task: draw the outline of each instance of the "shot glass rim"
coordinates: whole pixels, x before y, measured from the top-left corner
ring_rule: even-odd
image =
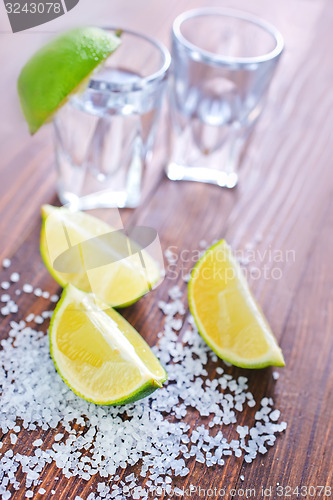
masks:
[[[220,8],[209,7],[205,8],[197,8],[186,11],[177,16],[173,23],[172,30],[172,34],[175,40],[183,45],[187,51],[191,54],[195,60],[207,63],[224,64],[228,65],[232,64],[244,66],[266,62],[277,58],[282,52],[284,48],[284,39],[281,33],[274,25],[259,17],[240,10],[225,8]],[[253,24],[269,33],[275,41],[275,47],[270,51],[264,54],[257,56],[243,57],[229,56],[225,56],[203,49],[199,46],[188,41],[181,31],[181,26],[183,22],[189,19],[203,15],[217,15],[223,17],[229,17],[243,20]]]
[[[153,83],[162,81],[168,74],[171,63],[171,55],[166,46],[157,39],[130,29],[108,26],[104,26],[102,29],[115,32],[120,31],[140,38],[145,40],[156,47],[160,52],[162,54],[163,60],[161,67],[149,76],[143,77],[134,82],[129,82],[123,83],[119,82],[115,83],[101,79],[95,79],[93,74],[91,77],[88,87],[95,90],[104,91],[126,92],[131,91],[142,90]]]

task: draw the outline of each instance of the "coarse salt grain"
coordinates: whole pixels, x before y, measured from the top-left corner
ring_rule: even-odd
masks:
[[[280,411],[276,409],[277,410],[272,411],[269,416],[272,421],[277,421],[279,419],[280,415]]]
[[[5,316],[10,314],[10,310],[8,306],[5,306],[1,308],[1,314]]]
[[[11,313],[17,313],[18,311],[18,305],[14,303],[10,305],[9,309]]]
[[[15,283],[19,281],[20,277],[19,273],[15,272],[11,274],[10,279],[13,283]]]
[[[38,491],[38,493],[42,495],[46,493],[46,490],[44,488],[40,488]]]
[[[59,296],[56,294],[52,295],[50,298],[51,302],[55,303],[56,302],[59,300]]]
[[[7,281],[3,281],[2,283],[1,281],[1,288],[5,290],[9,289],[10,285],[11,284]]]
[[[35,440],[32,444],[34,447],[38,447],[42,445],[43,443],[44,442],[40,439]]]
[[[275,371],[272,373],[272,375],[274,380],[278,380],[280,375],[279,372]]]
[[[13,433],[10,436],[11,444],[14,445],[16,444],[17,440],[17,435]]]
[[[27,284],[24,284],[22,288],[23,292],[28,293],[32,293],[33,291],[33,286],[31,284],[25,283]]]
[[[5,258],[4,260],[3,258],[2,264],[3,268],[9,268],[11,264],[11,260],[9,258]]]

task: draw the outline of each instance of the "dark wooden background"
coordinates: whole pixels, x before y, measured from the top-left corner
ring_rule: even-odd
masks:
[[[332,485],[332,381],[333,317],[332,296],[333,274],[333,196],[333,89],[333,4],[331,0],[281,0],[277,2],[236,0],[232,2],[225,0],[115,0],[81,1],[68,15],[41,27],[12,35],[3,5],[0,5],[0,110],[0,176],[0,258],[11,257],[23,280],[54,292],[59,288],[44,268],[39,255],[40,207],[43,203],[57,203],[55,191],[55,172],[51,129],[48,125],[31,139],[21,115],[16,94],[16,81],[19,70],[29,55],[56,31],[78,25],[117,25],[135,29],[157,37],[168,45],[170,28],[175,15],[188,8],[207,5],[230,6],[250,11],[274,23],[285,36],[286,50],[275,77],[264,113],[256,129],[244,160],[237,189],[229,192],[212,186],[190,183],[171,183],[163,174],[165,125],[161,124],[153,161],[149,166],[145,182],[144,199],[139,209],[121,211],[125,221],[152,225],[157,229],[164,249],[171,246],[192,251],[198,248],[199,241],[225,237],[235,249],[243,249],[260,233],[263,241],[255,243],[257,249],[286,252],[293,251],[296,259],[280,261],[281,278],[252,280],[250,285],[266,314],[285,355],[286,367],[279,370],[280,378],[274,383],[270,369],[254,372],[231,368],[232,375],[244,373],[249,376],[250,388],[258,402],[263,395],[272,395],[283,419],[288,421],[288,429],[264,457],[258,457],[251,465],[229,456],[224,467],[208,468],[190,461],[191,475],[176,484],[179,488],[191,483],[205,487],[244,488],[281,485],[300,486]],[[123,313],[152,346],[163,319],[157,308],[157,300],[166,297],[170,283],[166,280],[156,291]],[[56,487],[56,499],[74,499],[77,494],[84,498],[101,479],[95,477],[88,484],[77,479],[53,481],[59,473],[53,465],[44,469],[42,486],[48,491]],[[24,295],[18,298],[21,313],[1,319],[1,337],[7,337],[9,320],[21,318],[31,299]],[[14,451],[28,450],[36,436],[21,433]],[[12,498],[25,498],[23,476],[22,487]],[[45,305],[36,298],[33,309],[36,313]],[[243,416],[245,423],[254,416],[250,407]],[[3,451],[11,447],[8,437],[3,436]],[[278,264],[265,262],[269,270]],[[242,483],[239,478],[242,473],[246,477]]]

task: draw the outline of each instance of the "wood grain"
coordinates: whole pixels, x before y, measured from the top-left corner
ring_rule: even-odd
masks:
[[[233,192],[200,184],[169,182],[162,173],[165,160],[165,119],[161,124],[153,161],[148,168],[143,202],[136,211],[122,210],[123,220],[129,223],[149,224],[157,229],[163,248],[174,247],[179,254],[183,250],[194,253],[203,239],[208,242],[225,236],[235,249],[246,251],[246,244],[253,243],[256,249],[256,266],[262,273],[259,279],[250,278],[251,287],[263,308],[284,352],[287,366],[279,371],[280,379],[274,383],[270,370],[252,371],[229,368],[234,377],[243,374],[249,377],[249,386],[258,402],[264,395],[272,395],[289,427],[267,454],[249,465],[230,456],[224,467],[209,468],[189,460],[190,476],[174,482],[177,487],[199,484],[204,488],[255,488],[259,499],[261,487],[333,485],[332,420],[333,303],[332,298],[333,272],[332,260],[333,237],[333,180],[332,167],[333,66],[330,48],[333,44],[333,6],[331,1],[283,0],[277,3],[255,0],[250,5],[244,0],[236,0],[232,6],[249,10],[275,23],[285,36],[286,50],[273,83],[265,111],[254,133],[241,168],[239,186]],[[47,127],[33,138],[29,137],[18,107],[15,86],[16,77],[24,61],[50,34],[41,29],[12,35],[5,21],[0,21],[0,60],[3,70],[0,84],[2,112],[0,123],[1,158],[0,209],[0,258],[10,257],[22,280],[53,292],[58,291],[58,286],[47,273],[39,256],[40,206],[43,202],[57,204],[51,130]],[[90,1],[81,0],[80,4],[67,15],[46,25],[50,32],[85,23],[121,25],[148,33],[169,44],[169,31],[173,18],[184,9],[209,4],[202,0],[157,1],[147,0],[144,4],[130,0],[110,2],[103,0],[97,2],[93,20]],[[151,345],[155,343],[163,322],[163,316],[157,308],[157,301],[166,297],[169,285],[178,283],[185,289],[181,276],[190,270],[192,263],[178,261],[176,279],[167,278],[158,289],[124,311],[125,317],[138,329]],[[66,480],[51,463],[43,470],[41,486],[48,490],[43,498],[74,499],[77,494],[85,499],[101,479],[95,476],[87,483],[76,478]],[[52,431],[20,432],[15,451],[27,451],[38,436],[51,441]],[[37,313],[45,306],[41,298],[33,301],[24,293],[18,300],[21,312],[28,308]],[[1,318],[0,333],[2,339],[8,335],[8,323],[13,317]],[[25,499],[24,477],[21,473],[21,489],[13,492],[13,499]],[[269,258],[269,250],[281,252],[284,257],[281,263]],[[242,415],[243,423],[252,421],[255,409],[248,409]],[[2,436],[3,451],[11,447],[8,436]],[[192,426],[199,420],[194,409],[188,421]],[[230,5],[225,1],[212,0],[209,5]],[[279,269],[279,279],[274,279],[272,272]],[[211,363],[209,369],[212,376],[214,368]],[[9,276],[3,271],[0,278]]]

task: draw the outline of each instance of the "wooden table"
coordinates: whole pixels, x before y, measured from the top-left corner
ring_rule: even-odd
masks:
[[[125,222],[147,224],[157,228],[164,251],[170,246],[191,251],[197,250],[200,241],[225,237],[235,249],[242,250],[260,234],[263,240],[255,242],[258,267],[269,274],[249,282],[269,321],[284,352],[287,367],[279,369],[280,379],[274,383],[271,369],[253,372],[232,368],[231,373],[237,376],[245,373],[257,401],[264,395],[272,395],[288,427],[266,455],[249,464],[230,456],[224,467],[206,468],[190,460],[191,475],[176,485],[199,484],[204,488],[256,488],[256,498],[261,498],[261,487],[292,486],[332,486],[332,413],[333,309],[332,296],[333,274],[332,256],[333,240],[333,180],[332,169],[333,147],[333,65],[332,61],[333,31],[333,6],[331,0],[282,0],[278,2],[234,0],[231,6],[250,10],[274,23],[285,36],[286,49],[272,85],[266,108],[256,129],[244,160],[237,189],[229,191],[202,184],[169,182],[162,171],[165,155],[163,123],[159,132],[154,159],[147,172],[144,197],[140,208],[121,212]],[[187,8],[207,5],[230,5],[229,1],[171,0],[167,2],[124,0],[90,2],[82,0],[69,14],[44,26],[12,35],[2,4],[0,8],[1,113],[0,124],[1,156],[0,208],[0,258],[10,257],[23,280],[56,293],[58,287],[44,267],[39,254],[40,206],[44,203],[56,204],[54,156],[52,146],[51,127],[47,126],[31,139],[19,110],[16,92],[16,78],[23,63],[53,32],[80,24],[109,24],[133,28],[157,37],[169,46],[169,33],[173,17]],[[161,326],[161,314],[157,312],[157,300],[166,297],[170,282],[167,278],[160,287],[141,302],[125,310],[124,315],[152,345]],[[86,492],[101,480],[95,477],[88,484],[75,478],[58,480],[55,499],[74,499],[77,494],[86,499]],[[51,465],[43,472],[41,485],[48,491],[44,498],[51,498],[50,490],[55,487],[54,476],[60,473]],[[15,450],[29,449],[30,435],[21,431]],[[7,337],[9,320],[22,318],[18,314],[1,318],[1,338]],[[261,261],[260,255],[269,250],[282,253],[282,262],[267,258]],[[24,478],[21,487],[11,498],[25,498]],[[243,416],[244,425],[254,415],[250,407]],[[18,300],[20,311],[24,311],[26,296],[22,295]],[[3,452],[11,447],[8,437],[3,436]],[[36,313],[43,307],[37,297],[33,308]],[[278,498],[275,489],[270,498]]]

